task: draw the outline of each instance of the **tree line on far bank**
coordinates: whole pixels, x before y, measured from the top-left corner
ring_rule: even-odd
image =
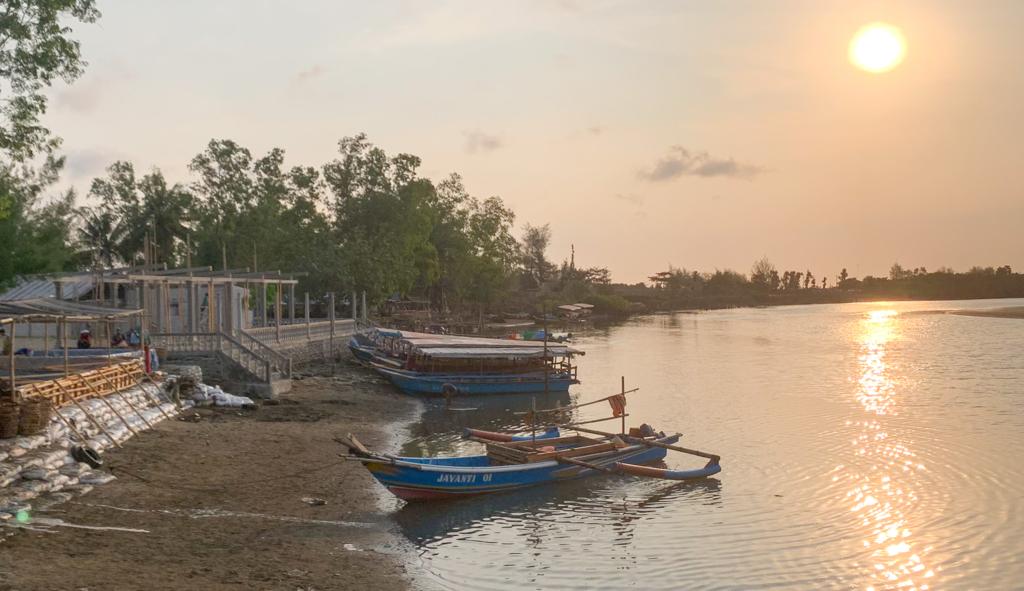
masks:
[[[853,278],[843,269],[833,276],[817,276],[810,271],[778,270],[767,258],[755,261],[749,274],[728,270],[701,272],[672,267],[637,285],[614,284],[606,267],[576,268],[574,252],[558,266],[549,259],[550,227],[526,225],[519,240],[514,235],[515,215],[498,196],[482,199],[469,195],[457,173],[436,182],[419,176],[420,158],[410,154],[389,155],[362,134],[340,140],[337,157],[321,166],[286,166],[284,151],[276,148],[260,156],[231,140],[213,140],[190,161],[191,182],[171,182],[157,169],[140,174],[131,162],[115,161],[89,186],[89,205],[78,205],[72,192],[38,208],[31,199],[20,202],[1,223],[13,228],[12,236],[29,236],[28,255],[0,265],[0,283],[9,285],[17,275],[138,265],[145,262],[233,269],[279,270],[298,274],[301,289],[317,297],[330,292],[366,291],[369,302],[378,303],[393,295],[428,300],[436,311],[472,317],[482,312],[540,311],[565,303],[588,300],[602,314],[620,315],[647,310],[832,302],[879,298],[894,299],[1024,297],[1024,276],[1006,267],[973,269],[959,274],[946,267],[933,272],[893,265],[888,277]],[[24,185],[37,198],[57,180],[58,162]]]

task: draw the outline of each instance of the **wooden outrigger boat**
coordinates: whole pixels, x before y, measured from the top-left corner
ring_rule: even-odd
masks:
[[[707,455],[709,462],[701,469],[685,471],[666,470],[644,466],[664,459],[669,450],[694,452],[674,445],[680,438],[679,434],[666,435],[662,433],[647,437],[634,437],[609,434],[598,438],[576,435],[502,442],[486,441],[487,453],[473,456],[424,458],[392,456],[369,451],[351,435],[337,440],[350,450],[350,457],[361,462],[380,483],[398,497],[408,501],[460,498],[465,496],[508,491],[531,486],[607,473],[616,473],[675,480],[699,479],[717,474],[721,470],[717,456]]]
[[[485,444],[486,454],[456,457],[403,457],[372,452],[351,435],[335,439],[349,449],[349,458],[362,463],[379,482],[398,497],[408,501],[457,498],[473,495],[509,491],[525,487],[608,473],[673,480],[705,479],[721,471],[719,455],[677,446],[681,434],[656,433],[647,426],[616,434],[585,428],[578,423],[565,426],[577,432],[571,436],[550,428],[540,436],[493,432],[468,429],[465,437]],[[702,468],[690,470],[671,470],[648,466],[665,458],[669,450],[707,458],[707,462]],[[625,392],[582,405],[609,400],[615,416],[625,421]],[[533,415],[550,411],[533,411]],[[567,409],[554,409],[561,413]]]

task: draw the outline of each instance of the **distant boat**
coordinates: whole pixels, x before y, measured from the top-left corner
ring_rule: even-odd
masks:
[[[374,329],[366,333],[353,336],[348,344],[354,356],[374,369],[404,392],[412,394],[438,395],[564,392],[578,380],[572,358],[584,352],[558,343],[517,342],[503,339],[442,335],[380,329]]]

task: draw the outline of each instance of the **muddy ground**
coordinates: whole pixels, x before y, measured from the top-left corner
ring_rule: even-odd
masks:
[[[0,533],[0,590],[244,589],[308,590],[408,588],[410,579],[403,564],[403,548],[379,510],[381,490],[358,463],[344,461],[332,436],[354,431],[369,446],[393,448],[399,425],[416,417],[417,404],[352,366],[341,365],[334,376],[308,377],[294,382],[293,390],[276,403],[253,410],[197,409],[197,421],[167,420],[105,455],[106,468],[119,478],[71,501],[34,515],[72,524],[146,531],[92,530],[43,525],[38,531],[3,529]],[[326,504],[312,504],[303,498],[322,499]],[[330,373],[330,366],[321,366],[316,373]]]

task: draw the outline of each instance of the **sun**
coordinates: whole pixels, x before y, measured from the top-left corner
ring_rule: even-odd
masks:
[[[902,33],[897,27],[883,23],[871,23],[861,28],[853,37],[849,46],[849,58],[852,64],[861,69],[873,73],[882,73],[892,70],[902,62],[906,53],[906,43]]]

